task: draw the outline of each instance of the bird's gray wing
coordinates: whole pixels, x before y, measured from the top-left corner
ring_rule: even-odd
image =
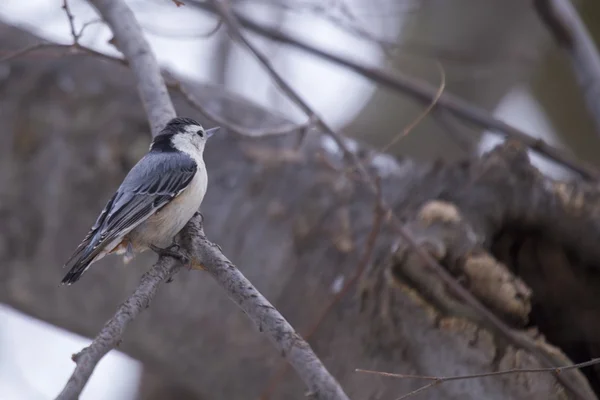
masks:
[[[106,245],[116,239],[125,235],[173,199],[188,187],[196,172],[197,168],[195,161],[184,153],[174,152],[156,153],[150,152],[136,164],[128,174],[117,191],[104,208],[94,225],[74,253],[65,265],[73,265],[62,283],[72,283],[80,276],[99,253],[103,250]]]

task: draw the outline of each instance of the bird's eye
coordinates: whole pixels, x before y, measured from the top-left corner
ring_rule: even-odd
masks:
[[[197,130],[197,134],[201,137],[204,137],[204,132],[203,130],[199,130],[198,132]]]

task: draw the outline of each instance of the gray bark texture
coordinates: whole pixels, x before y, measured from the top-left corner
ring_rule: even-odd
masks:
[[[309,343],[352,399],[394,399],[424,384],[417,380],[398,380],[353,372],[357,368],[414,374],[443,376],[543,366],[541,357],[559,365],[600,355],[598,244],[600,237],[599,188],[579,182],[565,183],[551,181],[532,168],[523,148],[512,142],[481,158],[452,163],[420,164],[360,150],[359,155],[370,160],[370,169],[382,176],[383,194],[421,245],[512,328],[536,345],[533,352],[514,347],[450,293],[387,224],[374,245],[372,261],[357,286],[329,313]],[[101,60],[45,51],[0,66],[0,301],[24,312],[79,334],[93,337],[135,287],[155,257],[147,253],[125,268],[118,258],[108,258],[95,265],[76,286],[60,287],[61,267],[130,167],[147,151],[149,127],[127,68]],[[202,209],[207,237],[220,244],[226,254],[303,335],[335,295],[335,282],[351,279],[372,228],[376,201],[360,182],[343,175],[340,155],[327,149],[321,136],[310,134],[301,150],[294,151],[296,136],[249,139],[226,133],[212,138],[206,153],[210,184]],[[281,357],[212,280],[200,271],[181,271],[170,284],[163,285],[150,306],[130,326],[119,349],[140,360],[155,375],[199,399],[258,398],[282,363]],[[567,393],[551,374],[514,374],[505,376],[446,383],[419,394],[419,399],[567,399]],[[193,86],[194,93],[210,110],[235,109],[236,124],[272,127],[287,121],[206,84]],[[0,46],[8,52],[36,41],[31,35],[0,24]],[[289,372],[276,388],[273,398],[306,399],[304,385]],[[583,373],[571,371],[560,374],[584,392],[589,389]],[[172,94],[179,115],[199,116],[179,96]],[[585,371],[593,387],[597,389],[596,370]],[[155,386],[170,392],[169,385],[158,381]]]

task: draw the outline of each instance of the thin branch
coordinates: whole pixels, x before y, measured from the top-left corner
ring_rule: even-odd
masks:
[[[407,242],[427,267],[432,269],[451,291],[473,309],[479,316],[499,333],[521,348],[525,349],[539,358],[541,362],[551,366],[552,362],[540,352],[532,342],[516,334],[499,318],[484,305],[468,290],[461,285],[452,275],[418,244],[409,231],[403,226],[401,221],[383,198],[377,198],[382,209],[390,215],[392,225],[403,240]],[[373,194],[377,197],[378,189],[377,181],[370,174],[358,158],[356,154],[349,150],[343,137],[322,120],[314,111],[275,70],[263,54],[246,39],[241,30],[236,16],[228,4],[223,0],[211,0],[218,13],[224,21],[234,38],[242,43],[257,58],[280,88],[310,117],[315,119],[316,124],[333,139],[342,151],[346,159],[350,161]],[[580,399],[588,399],[591,398],[572,382],[561,375],[557,375],[557,380]],[[440,101],[444,97],[440,95]]]
[[[72,36],[74,40],[74,44],[78,46],[79,42],[80,34],[77,33],[75,27],[74,21],[74,17],[70,9],[69,5],[68,0],[63,0],[63,3],[62,8],[64,11],[67,17]]]
[[[204,267],[226,291],[228,295],[258,326],[260,331],[266,333],[273,344],[295,369],[316,399],[325,400],[349,400],[346,395],[309,346],[283,317],[252,285],[222,253],[220,248],[207,240],[202,229],[201,217],[196,214],[180,234],[185,243],[182,250],[187,252],[195,265]],[[122,0],[90,0],[113,31],[117,43],[132,69],[154,135],[175,113],[157,62],[132,12]],[[150,272],[145,274],[141,284],[131,298],[119,308],[116,315],[106,325],[92,345],[73,358],[77,366],[58,399],[70,400],[78,398],[98,361],[112,348],[117,345],[128,323],[147,307],[158,287],[177,267],[172,259],[170,265],[160,258]]]
[[[309,120],[300,124],[289,123],[279,127],[269,128],[248,128],[231,121],[225,117],[211,111],[199,102],[195,96],[178,80],[172,76],[170,72],[164,70],[163,75],[168,81],[166,86],[170,89],[179,92],[189,104],[207,118],[231,132],[254,138],[268,136],[293,134],[306,132],[315,126],[314,120]],[[125,59],[105,54],[79,44],[74,44],[66,45],[47,42],[43,42],[29,46],[11,53],[0,59],[0,63],[8,61],[42,49],[62,49],[69,52],[70,55],[80,55],[87,54],[108,61],[117,63],[124,66],[130,65]],[[94,20],[89,23],[94,23],[99,21]]]
[[[46,42],[42,42],[28,46],[10,53],[0,59],[0,63],[6,62],[16,58],[18,58],[28,54],[42,49],[55,48],[63,48],[67,49],[72,47],[69,45],[64,45],[53,43]]]
[[[263,66],[269,74],[271,78],[284,93],[306,114],[308,118],[314,121],[316,126],[320,128],[333,139],[342,151],[345,158],[349,160],[359,171],[369,185],[374,194],[377,190],[377,185],[357,156],[348,147],[342,135],[331,128],[301,97],[277,72],[266,56],[245,37],[240,28],[237,17],[230,8],[229,4],[222,0],[210,0],[214,6],[232,34],[233,38],[243,44],[250,52]]]
[[[435,98],[436,89],[427,83],[418,79],[399,74],[391,75],[379,69],[374,68],[355,60],[320,49],[288,33],[263,25],[244,16],[240,13],[232,10],[234,16],[244,28],[272,40],[290,45],[313,55],[344,67],[355,72],[364,77],[396,91],[407,94],[421,101],[428,103]],[[600,180],[600,172],[594,167],[577,160],[572,156],[551,146],[539,139],[535,138],[523,131],[493,117],[489,112],[455,96],[445,92],[439,99],[437,106],[444,108],[460,118],[469,121],[476,126],[493,131],[520,141],[536,152],[578,173],[587,180]],[[215,14],[220,14],[213,1],[209,2],[194,2],[196,7]]]
[[[596,124],[597,132],[600,136],[600,55],[592,37],[580,17],[576,9],[570,0],[535,0],[534,5],[540,17],[554,37],[556,41],[567,53],[585,99],[589,113]]]
[[[396,143],[411,132],[426,116],[430,114],[438,102],[443,93],[446,86],[446,77],[445,72],[441,64],[438,62],[437,64],[440,71],[441,80],[438,89],[434,98],[428,106],[407,126],[397,135],[394,136],[391,141],[381,148],[379,152],[386,152]]]
[[[160,284],[175,273],[182,266],[170,258],[161,258],[152,269],[142,276],[140,283],[132,295],[120,306],[115,314],[105,325],[90,345],[71,357],[76,363],[76,368],[56,400],[70,400],[78,398],[98,363],[106,354],[120,343],[126,328],[142,311],[148,308]]]
[[[144,38],[142,30],[133,13],[122,0],[90,0],[99,13],[111,28],[115,37],[117,46],[127,59],[134,74],[136,85],[149,120],[153,136],[157,135],[170,119],[177,116],[164,83],[158,63],[148,43]]]
[[[78,36],[80,38],[82,37],[86,29],[91,26],[96,24],[100,24],[104,22],[103,21],[102,19],[94,19],[84,23],[79,31]]]
[[[253,137],[259,137],[279,135],[285,135],[298,132],[302,133],[308,131],[314,123],[314,121],[310,120],[302,124],[287,124],[281,127],[273,129],[262,129],[264,128],[253,129],[245,127],[230,121],[211,111],[202,105],[191,92],[177,81],[172,85],[176,89],[183,95],[185,100],[206,117],[222,127],[244,136]]]
[[[404,379],[413,379],[430,380],[432,382],[408,393],[395,400],[401,400],[413,396],[434,386],[445,382],[474,379],[520,373],[546,373],[551,372],[558,374],[564,371],[582,368],[595,365],[600,364],[600,358],[595,358],[588,361],[576,364],[561,367],[541,368],[517,368],[500,371],[467,375],[452,376],[448,377],[434,376],[427,376],[408,374],[398,374],[379,371],[360,369],[355,369],[356,372],[371,374],[388,377]]]

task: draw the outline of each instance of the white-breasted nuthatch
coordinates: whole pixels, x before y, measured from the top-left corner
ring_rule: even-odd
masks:
[[[219,128],[205,129],[194,119],[179,117],[170,120],[160,134],[153,139],[149,151],[130,171],[116,192],[108,202],[90,231],[64,266],[71,266],[70,270],[62,280],[62,284],[71,284],[77,281],[90,265],[111,253],[124,254],[125,262],[129,262],[135,254],[150,249],[160,254],[175,254],[171,250],[174,238],[198,210],[206,192],[208,180],[203,154],[207,138],[216,132]]]

